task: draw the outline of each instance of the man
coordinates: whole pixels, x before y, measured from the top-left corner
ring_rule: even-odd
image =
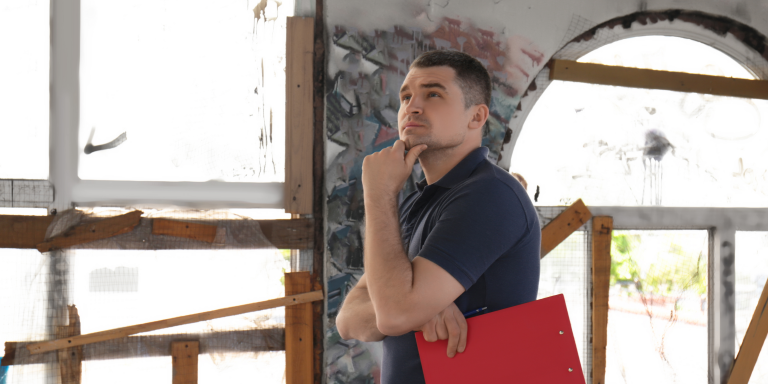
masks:
[[[365,157],[362,175],[366,221],[364,262],[365,272],[356,286],[347,296],[335,322],[342,338],[383,342],[382,384],[424,383],[414,331],[422,331],[426,341],[448,340],[447,354],[450,358],[465,350],[467,329],[463,313],[485,307],[489,312],[536,300],[539,277],[540,232],[537,215],[524,189],[511,175],[487,160],[487,148],[481,147],[483,127],[489,115],[491,88],[489,75],[480,62],[466,54],[450,51],[434,51],[423,54],[412,63],[400,91],[399,128],[400,139],[391,147]],[[426,178],[417,184],[417,191],[405,198],[398,207],[397,197],[418,157]]]

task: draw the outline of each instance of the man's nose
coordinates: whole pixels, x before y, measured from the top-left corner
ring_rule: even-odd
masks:
[[[419,114],[423,113],[423,109],[421,100],[418,99],[420,98],[413,97],[408,103],[406,107],[405,111],[407,115],[414,114]]]

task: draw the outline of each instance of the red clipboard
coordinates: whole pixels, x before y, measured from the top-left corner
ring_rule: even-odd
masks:
[[[563,295],[561,294],[467,319],[467,344],[464,353],[458,353],[452,358],[447,358],[447,340],[432,342],[425,341],[421,332],[415,334],[426,384],[471,383],[574,383],[585,384],[585,381]]]

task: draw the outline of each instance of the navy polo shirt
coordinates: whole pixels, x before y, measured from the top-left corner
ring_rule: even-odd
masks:
[[[424,179],[417,184],[417,190],[403,200],[399,208],[400,224],[403,243],[410,259],[420,256],[439,265],[464,286],[465,292],[456,299],[455,304],[463,312],[488,306],[487,313],[536,300],[539,280],[541,235],[537,214],[524,188],[513,176],[487,159],[488,148],[480,147],[473,151],[442,178],[429,186]],[[425,383],[413,331],[400,336],[386,337],[383,341],[382,384]]]

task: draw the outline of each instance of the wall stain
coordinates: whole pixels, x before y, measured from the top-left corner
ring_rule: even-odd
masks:
[[[723,16],[719,16],[697,11],[671,10],[664,11],[643,11],[634,13],[599,24],[573,39],[572,42],[588,41],[595,37],[597,31],[606,28],[611,29],[619,25],[626,29],[631,28],[632,24],[636,22],[642,25],[655,24],[661,21],[673,21],[678,20],[691,23],[715,33],[719,36],[724,37],[729,33],[737,39],[758,53],[768,61],[768,49],[766,49],[766,36],[751,27],[733,19]]]

